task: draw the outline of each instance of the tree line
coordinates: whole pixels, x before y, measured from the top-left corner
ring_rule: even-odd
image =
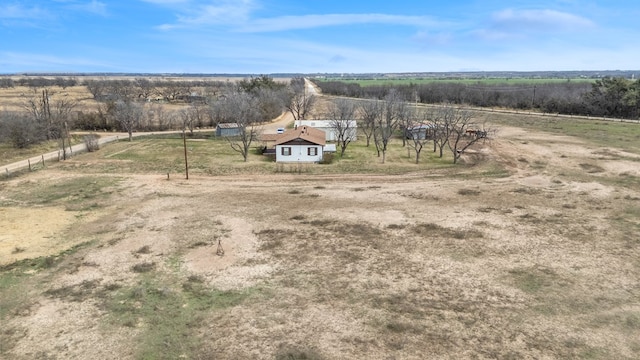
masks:
[[[484,123],[479,123],[475,112],[459,108],[450,104],[426,109],[413,107],[400,91],[392,89],[381,99],[367,99],[359,101],[354,99],[340,98],[333,99],[326,107],[325,116],[331,119],[330,125],[336,137],[337,144],[340,149],[340,157],[344,156],[348,146],[352,140],[349,129],[353,126],[352,119],[357,119],[356,123],[359,131],[364,135],[367,147],[373,145],[381,162],[385,163],[387,152],[390,142],[400,137],[403,147],[413,150],[416,164],[419,163],[422,150],[429,144],[433,144],[433,152],[438,152],[439,158],[443,158],[445,149],[450,149],[454,164],[458,161],[467,149],[479,141],[484,141],[492,130],[487,128]]]
[[[334,81],[315,81],[325,94],[358,98],[368,98],[383,99],[391,90],[400,92],[404,98],[417,103],[432,104],[450,103],[450,104],[538,111],[545,113],[552,113],[637,119],[640,115],[640,80],[631,80],[620,77],[605,77],[592,83],[571,81],[559,83],[523,84],[467,84],[451,82],[436,82],[425,84],[391,85],[374,85],[362,86],[357,83]]]
[[[132,79],[96,79],[86,80],[79,86],[85,86],[95,101],[94,109],[79,109],[77,100],[58,90],[64,78],[28,78],[32,90],[22,95],[22,111],[0,111],[0,141],[11,143],[15,148],[25,148],[45,140],[60,140],[61,146],[69,140],[69,131],[73,129],[95,131],[126,131],[131,139],[133,131],[183,130],[192,133],[196,128],[215,127],[218,123],[235,122],[242,124],[259,124],[277,117],[284,111],[289,111],[297,118],[305,118],[314,98],[305,96],[304,78],[294,78],[289,83],[279,82],[268,76],[264,75],[235,82],[212,80],[175,80],[138,78]],[[13,85],[27,83],[16,79]],[[181,106],[162,106],[166,104],[178,104]]]

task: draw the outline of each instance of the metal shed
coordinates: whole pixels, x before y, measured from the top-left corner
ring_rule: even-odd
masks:
[[[216,136],[236,136],[240,135],[240,126],[236,123],[221,123],[217,125],[216,130]]]

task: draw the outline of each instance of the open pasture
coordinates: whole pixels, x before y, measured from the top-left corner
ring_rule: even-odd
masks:
[[[346,158],[327,165],[313,165],[299,172],[278,173],[275,165],[252,153],[247,164],[223,142],[204,136],[187,141],[192,169],[189,181],[182,176],[182,141],[177,138],[144,138],[108,145],[98,152],[76,156],[69,161],[0,181],[0,245],[0,357],[16,359],[48,358],[191,359],[317,359],[532,358],[635,359],[640,351],[640,153],[637,145],[638,127],[618,128],[630,124],[568,123],[562,120],[495,114],[486,119],[500,129],[493,140],[473,149],[459,166],[426,154],[416,166],[396,138],[386,164],[379,164],[374,151],[359,143],[350,145]],[[21,226],[8,226],[18,219]]]

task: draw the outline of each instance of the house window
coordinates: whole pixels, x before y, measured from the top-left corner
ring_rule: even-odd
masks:
[[[318,152],[317,147],[309,147],[307,150],[308,156],[317,156]]]
[[[291,154],[291,147],[282,147],[281,154],[284,156],[290,156]]]

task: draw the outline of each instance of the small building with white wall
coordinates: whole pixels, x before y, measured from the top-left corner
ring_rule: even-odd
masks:
[[[279,136],[275,143],[276,153],[276,163],[316,163],[322,161],[323,157],[324,147],[326,143],[325,134],[323,131],[307,126],[298,126],[297,128],[288,130]]]
[[[356,120],[298,120],[294,122],[296,126],[307,126],[315,128],[324,132],[326,141],[336,141],[338,137],[334,128],[333,123],[336,121],[340,121],[344,122],[343,127],[347,129],[347,135],[351,141],[357,141],[357,124]]]

